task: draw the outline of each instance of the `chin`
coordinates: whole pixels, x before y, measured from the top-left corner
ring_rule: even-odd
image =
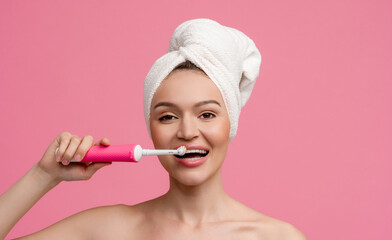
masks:
[[[211,180],[212,179],[216,178],[220,171],[220,167],[218,168],[207,172],[200,169],[200,171],[184,172],[178,172],[174,175],[171,174],[171,177],[175,179],[178,182],[184,185],[185,186],[199,186]]]
[[[160,161],[162,165],[166,170],[168,172],[171,179],[185,186],[196,186],[200,185],[204,183],[215,176],[219,171],[223,162],[223,161],[219,164],[214,164],[214,159],[215,161],[218,159],[215,159],[211,156],[206,162],[199,166],[195,167],[185,167],[180,164],[176,163],[176,162],[172,157],[166,156],[159,156]]]
[[[183,185],[188,186],[197,186],[202,184],[208,180],[210,176],[208,176],[205,172],[197,171],[183,171],[171,174],[170,173],[171,178],[175,179],[177,182]],[[182,169],[185,170],[189,170],[187,169]]]

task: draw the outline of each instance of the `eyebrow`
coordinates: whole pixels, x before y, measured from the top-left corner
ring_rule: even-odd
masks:
[[[194,105],[194,107],[199,107],[203,105],[210,104],[216,104],[220,107],[222,106],[215,100],[205,100],[207,101],[202,101],[197,103],[197,104]],[[162,106],[172,107],[176,107],[178,106],[170,102],[161,102],[157,104],[156,104],[153,109],[157,109],[155,108]]]

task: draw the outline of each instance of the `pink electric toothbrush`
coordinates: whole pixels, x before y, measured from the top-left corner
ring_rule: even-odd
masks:
[[[159,155],[163,155],[174,154],[182,156],[186,153],[186,147],[184,146],[179,147],[177,150],[163,149],[159,150],[155,149],[142,149],[141,145],[133,144],[127,144],[123,145],[97,146],[92,146],[81,161],[82,162],[138,162],[142,156]],[[71,162],[77,162],[76,160],[72,159]],[[58,147],[56,153],[56,155],[58,151]]]

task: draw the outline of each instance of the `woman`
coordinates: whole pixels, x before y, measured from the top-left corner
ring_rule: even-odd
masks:
[[[170,187],[167,193],[155,199],[132,206],[122,205],[107,206],[90,209],[73,215],[38,232],[18,239],[294,239],[305,239],[304,235],[292,225],[257,212],[247,207],[229,196],[222,187],[221,169],[230,141],[235,135],[239,113],[233,113],[233,101],[227,100],[230,84],[223,85],[218,75],[221,70],[208,68],[215,63],[209,61],[209,66],[204,65],[201,55],[196,58],[189,53],[186,58],[177,52],[174,58],[173,45],[178,44],[182,38],[176,34],[187,28],[183,25],[193,26],[190,31],[200,30],[207,31],[202,25],[219,27],[211,20],[200,19],[186,22],[179,26],[173,36],[168,54],[156,61],[145,80],[144,98],[146,122],[148,130],[156,149],[174,149],[184,145],[189,149],[200,149],[198,154],[181,156],[164,155],[159,157],[160,162],[167,171],[170,179]],[[61,134],[52,142],[39,162],[20,180],[0,197],[0,232],[2,239],[17,221],[47,192],[62,181],[68,181],[89,179],[97,170],[111,163],[93,163],[89,165],[70,163],[71,159],[81,160],[93,144],[92,136],[79,137],[67,132]],[[250,93],[244,96],[249,89],[249,84],[245,87],[238,87],[243,95],[238,95],[244,105]],[[105,138],[96,143],[106,146],[110,144],[109,139]],[[180,44],[182,53],[186,52],[186,46]],[[249,74],[249,71],[240,70],[243,76]],[[56,156],[55,148],[60,148]],[[196,47],[189,47],[195,52]],[[204,50],[199,48],[198,54]],[[258,74],[254,74],[253,81]],[[248,77],[242,77],[242,81]]]

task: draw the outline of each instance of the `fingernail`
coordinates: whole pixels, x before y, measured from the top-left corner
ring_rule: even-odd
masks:
[[[57,156],[56,159],[57,162],[60,162],[61,159],[60,156]]]
[[[63,160],[62,163],[64,165],[66,165],[70,162],[67,160]]]
[[[80,161],[81,159],[81,155],[77,154],[75,157],[76,162],[77,161]]]

